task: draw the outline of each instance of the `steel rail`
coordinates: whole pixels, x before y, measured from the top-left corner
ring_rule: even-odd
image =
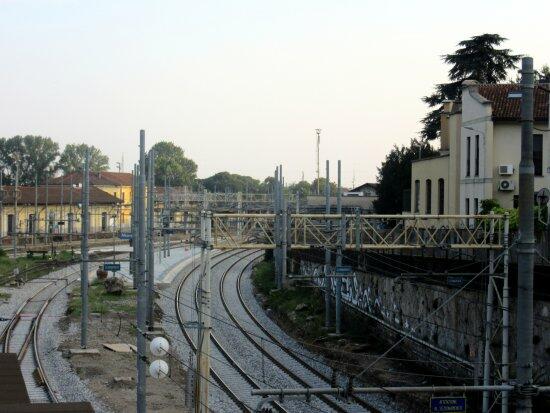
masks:
[[[251,255],[259,251],[255,251],[255,252],[242,257],[234,263],[229,268],[221,277],[219,285],[219,290],[222,303],[227,313],[240,332],[264,355],[275,365],[281,370],[295,381],[306,388],[311,386],[304,380],[286,366],[274,356],[254,340],[251,335],[239,322],[234,315],[229,309],[229,307],[225,298],[224,289],[224,282],[226,277],[229,273],[237,264]],[[338,412],[347,412],[347,410],[342,408],[339,404],[330,398],[324,395],[317,395],[318,398],[324,403],[333,409]],[[244,272],[245,268],[241,271]]]
[[[249,267],[250,268],[256,260],[253,260],[245,266],[238,276],[236,283],[237,294],[240,302],[244,310],[260,330],[273,342],[283,350],[287,354],[299,363],[305,368],[328,384],[330,384],[331,378],[330,378],[307,362],[290,350],[266,328],[259,321],[246,304],[242,294],[241,284],[242,278]],[[374,413],[382,413],[382,411],[378,409],[371,404],[360,398],[354,395],[351,395],[351,399],[356,403]]]
[[[181,313],[179,303],[182,289],[186,282],[195,271],[200,268],[201,264],[198,264],[185,274],[177,287],[174,301],[177,321],[183,333],[185,338],[193,352],[197,353],[197,347],[186,328]],[[244,413],[253,413],[249,406],[242,402],[229,386],[211,366],[210,370],[210,374],[223,390]],[[239,253],[237,253],[224,258],[220,261],[213,264],[214,266]],[[218,258],[227,253],[223,252],[212,258]]]
[[[253,377],[246,373],[242,367],[230,356],[228,352],[212,332],[210,336],[212,342],[227,360],[250,385],[254,389],[260,389],[260,387]],[[224,276],[238,263],[243,259],[244,259],[258,252],[254,251],[240,258],[234,263],[224,272]],[[279,402],[274,400],[270,402],[279,412],[288,412]],[[195,307],[199,312],[198,299],[199,283],[197,283],[195,289],[194,297],[195,303]],[[244,252],[245,251],[240,251],[231,255],[230,255],[217,263],[218,265],[222,262],[224,262],[229,259],[235,257]]]

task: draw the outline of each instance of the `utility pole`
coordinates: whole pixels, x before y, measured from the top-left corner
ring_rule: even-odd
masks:
[[[195,408],[196,413],[209,413],[209,400],[208,395],[209,391],[210,371],[210,345],[211,323],[211,263],[210,252],[212,247],[211,242],[211,211],[202,211],[201,224],[202,251],[201,255],[202,261],[201,284],[201,289],[199,333],[197,368],[198,372],[197,377],[197,394]]]
[[[532,377],[533,355],[533,281],[534,259],[534,202],[533,198],[534,190],[533,135],[533,98],[534,80],[533,59],[529,57],[522,57],[521,84],[522,95],[521,102],[521,159],[519,167],[519,229],[518,252],[518,287],[517,310],[517,381],[520,390],[518,395],[517,408],[517,413],[532,413],[532,405],[531,388],[533,384]]]
[[[331,283],[329,275],[329,269],[331,262],[331,254],[330,250],[327,245],[325,248],[325,261],[324,272],[325,278],[324,282],[325,292],[325,326],[327,329],[330,328],[331,322],[331,313],[330,309],[331,305]],[[330,181],[329,162],[327,159],[326,164],[326,170],[325,193],[325,212],[327,215],[330,214]],[[328,218],[326,221],[326,227],[327,233],[330,229],[330,221]]]
[[[138,291],[137,294],[137,413],[146,413],[146,342],[145,333],[146,327],[145,323],[146,319],[146,304],[147,297],[145,285],[145,183],[146,179],[145,172],[145,131],[140,129],[140,148],[138,206],[138,241],[137,274]]]
[[[502,368],[502,384],[508,384],[509,376],[509,336],[510,322],[509,299],[509,226],[509,215],[506,211],[504,219],[503,246],[503,279],[502,302],[502,352],[501,356]],[[502,391],[502,402],[501,413],[508,413],[509,409],[509,391]]]
[[[14,261],[17,257],[17,239],[19,231],[18,206],[18,196],[19,174],[19,155],[17,152],[14,157],[15,157],[15,163],[16,171],[15,176],[14,199],[14,217],[12,238],[13,240],[13,255]]]
[[[483,380],[483,385],[487,387],[490,383],[491,374],[491,349],[493,308],[495,283],[494,285],[494,250],[490,249],[489,252],[489,274],[487,286],[486,307],[485,338]],[[490,392],[486,389],[483,393],[482,413],[488,413],[490,401]],[[494,234],[494,219],[491,219],[490,224],[490,233],[491,241]],[[493,210],[489,214],[494,215]]]
[[[280,272],[281,270],[279,264],[280,247],[279,240],[279,225],[280,227],[279,213],[280,209],[279,204],[280,197],[279,199],[279,167],[276,167],[274,178],[274,190],[273,194],[274,202],[274,212],[275,216],[274,223],[274,238],[275,248],[273,252],[274,256],[275,276],[277,288],[282,288],[280,281]]]
[[[39,226],[38,211],[38,172],[36,172],[35,175],[35,190],[34,207],[33,228],[33,244],[35,244],[37,240],[37,237],[39,230],[37,227],[37,223]]]
[[[337,174],[338,172],[337,207],[337,212],[340,216],[339,239],[340,240],[337,251],[336,262],[336,267],[342,266],[342,261],[345,244],[345,217],[342,213],[342,202],[341,195],[342,197],[341,178],[341,161],[338,159]],[[336,277],[335,300],[335,332],[337,335],[341,334],[342,302],[342,277]]]
[[[154,225],[154,165],[155,155],[154,150],[150,150],[148,158],[148,176],[147,199],[147,230],[148,234],[147,257],[147,324],[150,331],[154,330],[154,276],[155,272],[154,265],[154,234],[155,230]]]
[[[163,204],[164,208],[163,209],[163,228],[162,232],[163,238],[163,257],[166,258],[167,256],[167,236],[166,232],[169,225],[169,211],[168,207],[169,199],[167,179],[166,174],[164,180],[164,185]]]
[[[89,269],[88,242],[89,220],[89,150],[86,150],[83,172],[82,203],[81,218],[81,231],[82,235],[81,240],[81,257],[82,261],[81,266],[81,301],[82,305],[81,316],[81,348],[86,348],[87,346],[88,309],[88,275]]]
[[[317,169],[316,167],[317,179],[317,195],[320,195],[320,139],[321,129],[316,129],[317,138],[316,145],[316,163]]]
[[[137,228],[138,224],[138,191],[138,168],[136,164],[134,164],[133,178],[132,199],[132,214],[131,223],[132,231],[131,229],[132,237],[132,249],[130,266],[133,278],[133,289],[137,289],[138,285],[137,278],[138,280],[137,269],[138,243],[138,232]]]

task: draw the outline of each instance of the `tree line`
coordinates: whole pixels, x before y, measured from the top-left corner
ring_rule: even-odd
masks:
[[[31,135],[23,136],[17,136],[0,139],[0,171],[4,185],[14,185],[16,172],[18,168],[19,184],[24,185],[44,184],[48,178],[61,174],[66,174],[74,172],[82,172],[86,151],[90,152],[90,170],[94,172],[108,171],[110,158],[93,145],[81,144],[67,144],[61,152],[59,144],[49,137]],[[206,189],[211,192],[226,192],[271,193],[273,189],[273,177],[267,177],[262,181],[252,177],[228,172],[220,172],[204,179],[199,179],[196,175],[198,167],[194,161],[186,156],[183,148],[166,139],[156,143],[152,148],[155,154],[155,182],[156,186],[162,186],[166,183],[173,187],[182,186],[187,186],[195,190]],[[305,196],[316,193],[317,181],[310,182],[303,181],[289,185],[285,190]],[[325,193],[325,179],[320,177],[320,184],[321,194]],[[337,186],[331,181],[331,190],[334,194]]]
[[[90,150],[91,169],[95,171],[106,171],[109,166],[109,158],[97,148],[91,145],[81,144],[67,144],[62,152],[58,143],[47,137],[31,135],[19,136],[8,138],[0,138],[0,171],[4,184],[14,184],[16,173],[18,168],[19,184],[24,185],[33,185],[37,182],[42,185],[48,177],[52,177],[59,172],[68,173],[82,170],[86,150]]]

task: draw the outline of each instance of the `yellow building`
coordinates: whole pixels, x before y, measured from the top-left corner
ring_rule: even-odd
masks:
[[[119,229],[126,230],[130,227],[131,221],[132,186],[133,176],[131,173],[119,172],[90,172],[89,177],[90,186],[95,187],[121,200],[120,209]],[[68,187],[73,186],[82,187],[83,175],[81,172],[74,172],[69,174],[49,180],[51,184],[60,186],[63,185]]]
[[[495,199],[505,208],[517,207],[517,199],[519,191],[519,164],[521,156],[521,138],[520,111],[521,92],[519,84],[479,84],[474,81],[468,80],[462,83],[462,97],[460,101],[444,103],[441,118],[441,148],[438,156],[417,160],[412,163],[410,212],[424,214],[477,214],[481,209],[481,202],[486,199]],[[534,91],[534,117],[533,154],[535,170],[535,191],[545,187],[550,189],[550,84],[537,84]]]
[[[17,233],[24,238],[30,238],[37,237],[42,238],[57,235],[64,240],[65,235],[81,233],[81,209],[82,187],[50,185],[37,187],[25,186],[19,187],[17,193],[17,205],[15,201],[15,186],[4,186],[1,192],[2,201],[0,205],[0,236],[5,237]],[[90,222],[90,232],[95,234],[102,233],[111,234],[119,230],[120,215],[122,200],[96,187],[91,187],[89,200]]]

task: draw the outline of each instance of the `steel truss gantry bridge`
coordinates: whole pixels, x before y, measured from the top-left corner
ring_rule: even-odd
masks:
[[[434,248],[467,249],[502,249],[504,238],[504,215],[406,215],[314,214],[287,214],[283,212],[279,214],[268,213],[264,214],[212,213],[212,239],[213,249],[275,249],[280,242],[275,235],[279,225],[286,235],[286,249],[310,249],[314,248],[356,250],[379,249],[411,249]]]

